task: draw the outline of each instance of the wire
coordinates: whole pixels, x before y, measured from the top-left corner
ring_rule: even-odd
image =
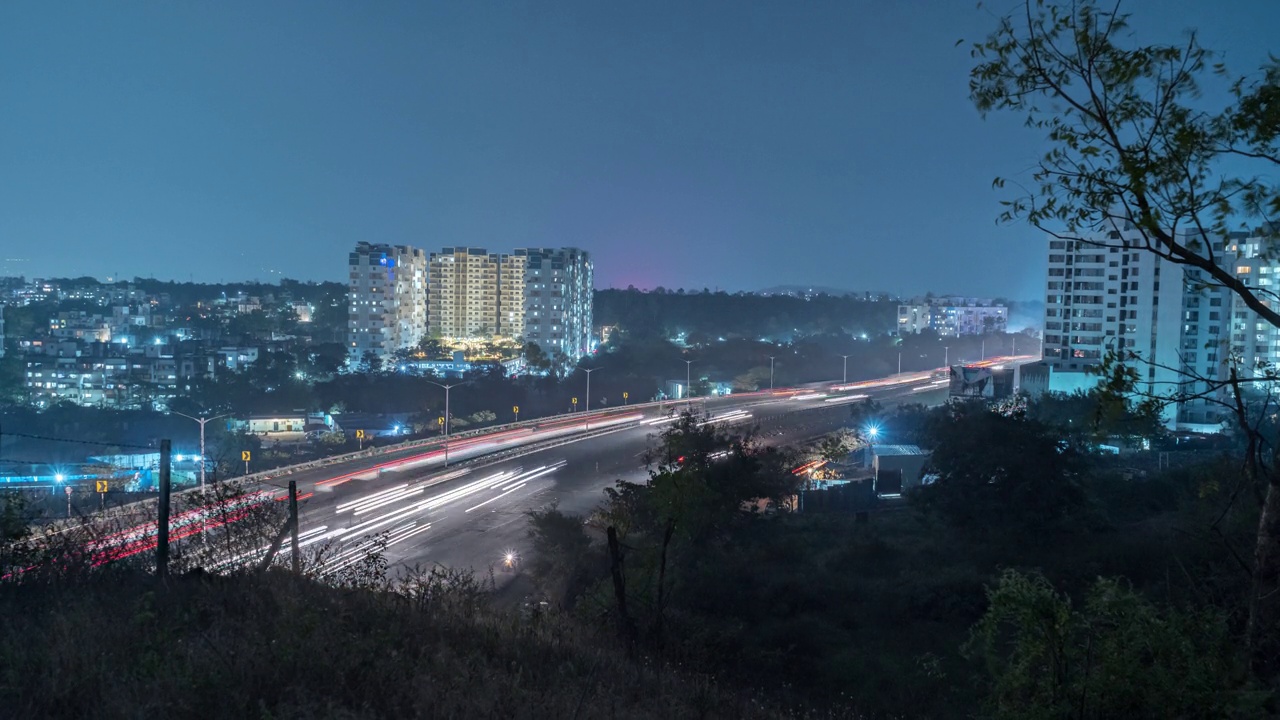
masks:
[[[116,447],[136,449],[143,449],[158,452],[159,448],[149,445],[140,445],[117,442],[95,441],[28,434],[24,433],[2,432],[2,435],[7,436],[38,440],[73,443],[91,445],[103,447]]]

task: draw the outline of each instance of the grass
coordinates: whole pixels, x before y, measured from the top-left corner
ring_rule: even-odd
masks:
[[[230,576],[188,575],[164,580],[132,571],[100,573],[88,580],[0,585],[0,715],[9,717],[184,718],[619,718],[769,718],[794,716],[764,703],[758,693],[730,691],[695,673],[656,672],[653,667],[631,662],[615,650],[616,643],[553,615],[527,617],[488,611],[476,583],[439,578],[415,592],[332,587],[274,570],[267,573]]]

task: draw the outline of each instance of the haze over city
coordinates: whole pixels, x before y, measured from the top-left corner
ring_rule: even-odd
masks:
[[[6,106],[0,153],[0,274],[38,276],[149,276],[176,280],[341,279],[343,254],[358,240],[440,246],[580,246],[594,253],[598,286],[755,289],[784,284],[910,293],[934,292],[1037,297],[1044,249],[1026,226],[996,227],[999,199],[990,180],[1028,169],[1043,146],[1013,115],[981,120],[967,97],[968,41],[982,37],[1005,7],[964,2],[833,2],[813,4],[653,3],[631,6],[572,3],[328,3],[305,7],[284,3],[175,4],[7,3],[0,10],[0,89]],[[1267,29],[1280,25],[1280,5],[1237,2],[1134,2],[1141,33],[1170,38],[1191,27],[1241,69],[1264,59]]]

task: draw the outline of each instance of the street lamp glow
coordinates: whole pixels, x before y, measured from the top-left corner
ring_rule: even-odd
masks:
[[[65,481],[65,477],[62,473],[59,473],[55,474],[55,480],[57,483],[61,483]]]
[[[879,428],[873,425],[868,427],[866,431],[869,438],[874,439],[878,437],[879,433]]]

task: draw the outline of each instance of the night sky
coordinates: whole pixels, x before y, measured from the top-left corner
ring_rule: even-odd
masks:
[[[1043,147],[1041,138],[1008,115],[982,121],[967,99],[968,48],[955,41],[981,39],[1015,2],[956,0],[847,0],[836,2],[280,2],[14,2],[0,3],[0,273],[35,277],[115,274],[202,281],[293,278],[341,280],[350,246],[361,240],[439,248],[579,245],[595,254],[597,286],[753,289],[788,283],[911,293],[929,291],[1033,298],[1041,294],[1043,245],[1033,230],[994,225],[1002,195],[990,188],[993,176],[1026,173]],[[1280,20],[1280,1],[1136,0],[1127,4],[1145,41],[1175,41],[1191,27],[1238,72],[1257,67]]]

